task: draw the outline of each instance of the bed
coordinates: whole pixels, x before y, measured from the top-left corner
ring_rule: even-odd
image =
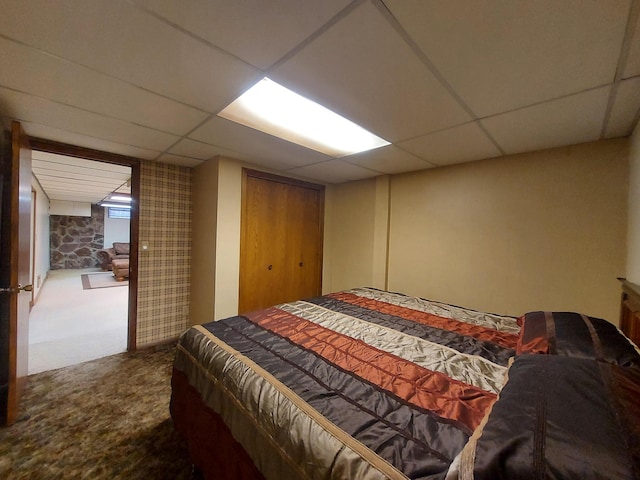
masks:
[[[458,479],[567,478],[640,479],[640,356],[634,345],[611,323],[571,312],[530,312],[519,318],[490,314],[373,288],[358,288],[282,305],[190,328],[179,339],[172,377],[171,415],[178,431],[186,438],[192,462],[205,478],[226,479]]]

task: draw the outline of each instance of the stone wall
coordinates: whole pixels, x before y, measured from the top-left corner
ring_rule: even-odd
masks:
[[[95,252],[104,248],[104,208],[92,204],[91,209],[91,217],[56,215],[50,215],[50,261],[52,270],[65,269],[76,269],[98,267],[100,263]]]

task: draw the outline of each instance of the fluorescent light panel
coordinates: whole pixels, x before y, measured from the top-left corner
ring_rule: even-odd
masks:
[[[104,207],[121,208],[126,209],[130,209],[132,208],[131,205],[126,204],[106,203],[100,203],[100,206]]]
[[[345,156],[389,145],[387,141],[369,132],[353,122],[265,77],[219,113],[220,117],[230,120],[334,157]]]
[[[117,201],[130,202],[132,201],[131,197],[122,195],[110,195],[108,200]]]

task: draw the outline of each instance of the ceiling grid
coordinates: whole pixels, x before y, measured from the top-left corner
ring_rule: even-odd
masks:
[[[195,0],[186,5],[182,0],[68,0],[61,4],[46,0],[0,1],[0,60],[0,115],[6,127],[13,120],[21,121],[28,135],[134,157],[192,167],[218,155],[321,182],[336,183],[484,159],[509,154],[630,135],[640,117],[640,0],[542,0],[425,2],[405,0],[287,0],[230,2]],[[369,152],[334,158],[220,118],[218,112],[266,75],[282,85],[324,105],[393,144]]]

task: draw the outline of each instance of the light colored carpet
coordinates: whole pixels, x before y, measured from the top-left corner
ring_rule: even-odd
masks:
[[[125,280],[118,281],[112,272],[100,272],[98,273],[81,274],[81,278],[83,289],[87,290],[88,289],[104,288],[122,286],[127,286],[129,282]]]
[[[81,274],[98,273],[100,269],[86,269],[82,270],[56,270],[50,271],[29,317],[29,375],[40,372],[76,364],[126,351],[127,343],[128,303],[128,288],[104,288],[84,290],[81,281]]]

